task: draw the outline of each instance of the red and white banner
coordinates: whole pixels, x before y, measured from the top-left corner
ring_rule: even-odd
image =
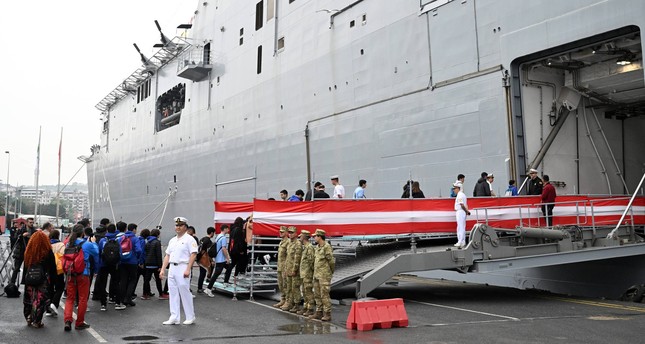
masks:
[[[225,224],[231,225],[237,217],[246,218],[253,213],[253,202],[214,202],[214,226],[216,229],[216,233],[220,233],[220,225]]]
[[[289,202],[258,200],[251,203],[216,202],[215,223],[232,223],[235,218],[239,216],[244,218],[253,212],[254,216],[254,234],[260,236],[277,236],[280,226],[294,226],[312,231],[319,228],[324,229],[329,236],[374,235],[421,233],[454,233],[456,229],[456,220],[454,208],[454,198],[435,199],[355,200],[317,200],[313,202]],[[517,197],[472,198],[467,201],[471,214],[467,222],[467,228],[471,228],[476,222],[486,222],[491,226],[511,229],[518,225],[529,226],[544,226],[545,222],[540,207],[540,196],[519,196]],[[616,225],[630,199],[623,197],[606,198],[581,196],[558,196],[554,211],[553,225],[568,225],[579,224],[583,226]],[[625,222],[632,222],[632,213],[634,224],[645,224],[645,197],[640,197],[635,200],[633,211],[626,217]]]

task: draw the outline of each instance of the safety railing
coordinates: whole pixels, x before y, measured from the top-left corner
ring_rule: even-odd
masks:
[[[516,205],[495,207],[478,208],[474,208],[476,223],[483,223],[490,225],[492,221],[503,221],[510,223],[517,221],[517,226],[527,227],[534,226],[542,227],[543,223],[546,219],[545,215],[543,211],[543,206],[553,205],[558,211],[559,225],[572,225],[585,226],[589,224],[588,216],[590,207],[589,200],[576,200],[572,201],[545,203]],[[569,221],[563,220],[564,219],[572,218],[575,220]],[[553,218],[557,217],[554,214]]]

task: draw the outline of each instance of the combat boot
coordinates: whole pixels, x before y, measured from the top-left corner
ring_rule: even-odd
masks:
[[[324,321],[331,321],[331,312],[325,312],[323,317],[319,320]]]
[[[316,311],[316,312],[308,317],[308,319],[315,320],[321,320],[323,316],[323,315],[322,311]]]
[[[286,302],[279,308],[284,311],[289,311],[293,306],[292,307],[291,303]]]
[[[284,305],[285,301],[284,299],[279,302],[273,305],[273,307],[277,308],[281,308]]]
[[[299,308],[297,304],[295,305],[290,309],[288,311],[291,313],[295,313],[297,314],[299,310]]]
[[[304,315],[307,311],[307,310],[303,308],[303,309],[298,310],[296,313],[298,315]]]
[[[303,316],[307,317],[314,314],[313,310],[307,309],[305,310],[304,310],[302,314]]]

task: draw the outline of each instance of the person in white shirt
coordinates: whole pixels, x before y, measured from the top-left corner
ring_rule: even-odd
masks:
[[[490,191],[491,196],[494,197],[496,196],[495,192],[494,192],[492,184],[494,181],[494,176],[492,173],[486,177],[487,181]]]
[[[180,323],[180,305],[183,305],[186,320],[182,324],[187,325],[194,324],[195,320],[195,315],[192,295],[190,291],[190,279],[192,268],[196,258],[198,247],[196,240],[190,235],[186,235],[187,229],[187,219],[182,217],[175,217],[175,229],[177,236],[171,239],[166,250],[166,254],[164,258],[159,277],[164,278],[165,270],[169,265],[170,268],[168,274],[170,317],[167,321],[163,322],[164,325],[174,325]]]
[[[335,175],[330,177],[332,185],[334,185],[334,190],[332,198],[336,199],[340,199],[345,198],[345,190],[343,186],[339,183],[339,175]]]
[[[456,212],[457,230],[457,234],[458,242],[453,246],[460,248],[466,247],[465,236],[466,238],[466,216],[470,214],[467,204],[467,198],[465,194],[462,190],[463,186],[461,183],[454,183],[453,186],[454,191],[457,195],[455,199],[454,208]]]

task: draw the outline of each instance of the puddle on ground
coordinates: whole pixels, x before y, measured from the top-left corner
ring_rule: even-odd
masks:
[[[333,324],[325,322],[313,321],[306,321],[302,323],[288,324],[277,327],[278,330],[298,334],[327,334],[332,333],[343,332],[346,330],[340,327]]]
[[[149,335],[141,335],[137,336],[133,336],[123,337],[122,339],[126,341],[146,341],[159,339],[160,338],[155,336]]]

